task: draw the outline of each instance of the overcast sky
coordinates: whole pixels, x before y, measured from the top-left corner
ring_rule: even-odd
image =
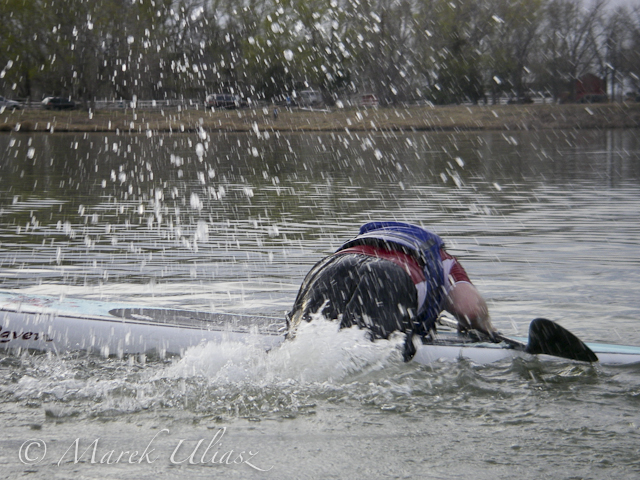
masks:
[[[639,5],[638,4],[638,0],[609,0],[609,3],[608,1],[610,7],[625,6],[630,7]],[[587,0],[587,3],[591,3],[593,1],[591,0]]]

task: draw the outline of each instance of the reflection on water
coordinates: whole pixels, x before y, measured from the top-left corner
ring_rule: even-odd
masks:
[[[398,219],[429,225],[444,237],[451,252],[461,257],[473,280],[488,299],[497,327],[508,333],[525,333],[529,321],[538,315],[558,320],[584,339],[640,345],[640,142],[636,131],[542,132],[266,134],[122,135],[13,134],[0,136],[0,276],[2,288],[210,310],[236,310],[278,315],[290,307],[302,278],[313,263],[355,234],[360,224],[371,219]],[[423,366],[402,363],[394,341],[371,344],[357,331],[336,333],[334,324],[313,324],[292,343],[269,355],[244,344],[193,348],[183,359],[165,362],[41,355],[0,357],[3,436],[0,457],[9,475],[42,478],[96,475],[121,478],[209,478],[216,475],[243,478],[344,478],[344,472],[358,472],[363,477],[421,477],[426,469],[436,477],[494,478],[518,473],[519,478],[635,477],[639,460],[637,415],[639,383],[638,366],[610,368],[518,360],[482,367],[464,362]],[[95,437],[119,448],[143,448],[159,430],[171,433],[158,439],[157,452],[170,451],[180,437],[194,442],[222,425],[230,428],[224,445],[257,450],[270,473],[169,463],[168,454],[153,465],[54,464],[27,466],[17,460],[20,446],[28,437],[47,440],[53,457],[82,435],[85,448]]]
[[[144,301],[154,295],[165,304],[211,309],[243,308],[278,314],[289,307],[296,289],[310,265],[354,234],[359,224],[376,218],[392,218],[427,224],[442,234],[492,301],[497,322],[517,322],[542,314],[578,322],[587,314],[632,321],[637,318],[638,232],[640,148],[635,131],[542,132],[400,133],[250,134],[132,135],[77,134],[73,135],[13,134],[0,137],[1,166],[0,171],[0,273],[4,288],[29,288],[36,291]]]

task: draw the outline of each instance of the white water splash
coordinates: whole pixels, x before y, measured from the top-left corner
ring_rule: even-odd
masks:
[[[323,382],[339,382],[346,379],[351,375],[365,371],[377,371],[392,363],[402,362],[400,348],[404,337],[399,335],[389,340],[370,341],[365,330],[354,328],[338,330],[338,323],[325,320],[315,320],[310,323],[303,323],[299,328],[294,340],[284,342],[281,346],[267,353],[259,344],[231,342],[211,343],[189,349],[181,360],[166,369],[161,375],[170,378],[200,376],[208,378],[214,384],[224,384],[241,382],[261,386],[286,382],[306,383]]]

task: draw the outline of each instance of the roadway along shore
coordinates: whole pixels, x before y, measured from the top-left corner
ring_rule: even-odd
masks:
[[[5,109],[0,115],[0,132],[100,132],[153,134],[191,132],[203,130],[207,132],[323,132],[432,131],[585,129],[640,128],[640,103],[606,103],[602,104],[459,106],[400,106],[365,108],[334,108],[310,110],[277,107],[277,117],[273,106],[211,111],[202,107],[174,108],[147,110],[130,109],[95,111],[80,110],[64,111],[51,111],[36,109],[18,110],[14,112]]]

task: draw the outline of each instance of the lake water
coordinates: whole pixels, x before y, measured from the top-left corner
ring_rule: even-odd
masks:
[[[488,300],[494,323],[503,333],[525,335],[530,321],[539,316],[554,319],[585,340],[640,345],[640,139],[637,131],[564,131],[435,133],[344,132],[289,135],[255,131],[251,134],[9,134],[0,136],[0,288],[40,294],[134,302],[148,305],[283,316],[310,266],[356,233],[360,224],[373,219],[398,219],[429,226],[441,235]],[[482,366],[463,361],[425,366],[402,363],[396,341],[368,342],[359,331],[336,332],[333,324],[319,323],[302,331],[297,340],[270,354],[240,344],[195,348],[180,359],[125,359],[62,355],[1,355],[0,462],[4,478],[323,478],[474,478],[635,479],[640,473],[640,366],[593,366],[520,359]]]

